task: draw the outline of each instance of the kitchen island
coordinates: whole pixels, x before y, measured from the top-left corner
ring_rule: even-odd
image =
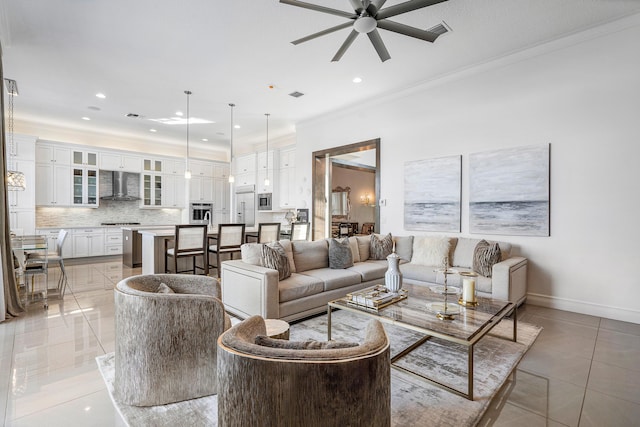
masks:
[[[165,273],[165,240],[174,240],[175,234],[175,227],[161,227],[150,229],[139,229],[138,232],[142,237],[142,274]],[[178,269],[189,269],[190,261],[186,259],[180,259]],[[217,237],[217,227],[213,227],[208,234],[211,237]],[[247,232],[257,231],[254,227],[246,229]],[[200,264],[201,260],[197,260],[200,266],[205,264]],[[184,261],[184,265],[180,264]]]

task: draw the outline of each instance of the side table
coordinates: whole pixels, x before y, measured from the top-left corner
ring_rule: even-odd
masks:
[[[265,319],[266,333],[270,338],[279,339],[289,340],[290,326],[287,322],[279,319]]]

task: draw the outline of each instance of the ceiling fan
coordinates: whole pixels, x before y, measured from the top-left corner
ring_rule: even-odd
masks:
[[[347,18],[347,22],[290,42],[296,45],[333,32],[353,26],[352,31],[332,59],[332,62],[339,61],[360,33],[366,33],[383,63],[391,58],[377,29],[379,28],[430,42],[434,42],[441,33],[427,30],[423,30],[386,19],[395,16],[443,2],[448,0],[411,0],[382,9],[387,0],[349,0],[354,10],[353,13],[295,0],[280,0],[280,3],[287,4]]]

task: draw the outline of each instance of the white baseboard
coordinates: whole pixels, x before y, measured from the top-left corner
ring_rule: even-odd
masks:
[[[540,294],[528,293],[526,303],[528,304],[578,313],[638,324],[640,324],[640,311],[598,304],[576,300],[549,296]]]

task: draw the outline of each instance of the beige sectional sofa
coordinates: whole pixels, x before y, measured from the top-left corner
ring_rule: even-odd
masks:
[[[280,241],[285,250],[292,273],[290,277],[280,281],[278,270],[263,267],[260,243],[245,244],[242,248],[242,259],[223,262],[221,271],[223,302],[227,311],[244,319],[253,315],[288,320],[294,320],[325,311],[327,302],[344,296],[348,293],[378,284],[384,283],[384,275],[388,267],[388,260],[369,260],[371,236],[356,236],[348,238],[354,262],[353,266],[343,269],[329,269],[329,239],[314,241]],[[461,238],[440,236],[393,236],[396,253],[401,257],[400,270],[406,283],[428,286],[443,283],[443,274],[434,271],[443,264],[433,260],[441,260],[444,250],[451,266],[458,271],[472,271],[474,251],[480,239]],[[479,276],[477,282],[477,294],[520,303],[525,302],[527,289],[527,258],[511,255],[512,248],[510,243],[498,242],[502,259],[493,265],[491,277]],[[459,285],[461,276],[448,274],[448,283],[454,286]]]

